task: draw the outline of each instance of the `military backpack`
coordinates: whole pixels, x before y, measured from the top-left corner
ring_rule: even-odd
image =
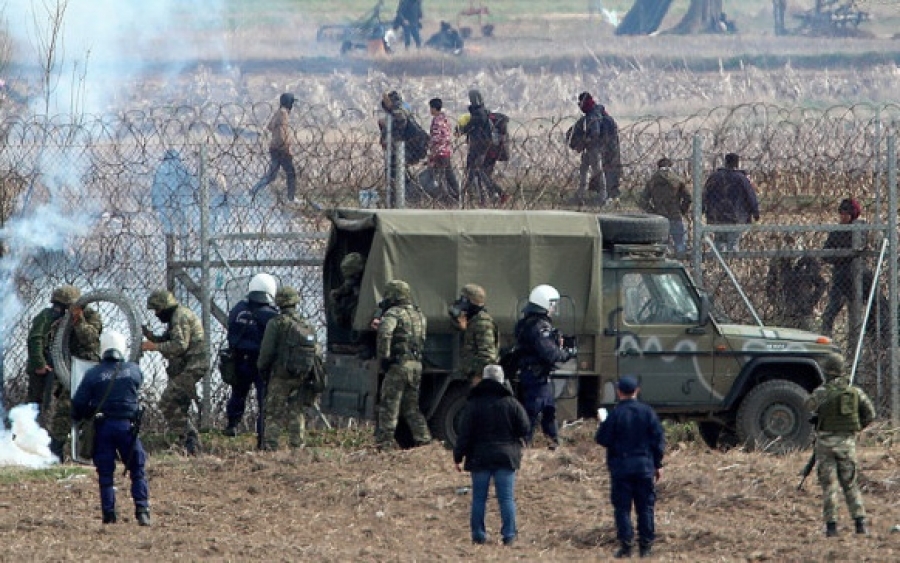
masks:
[[[325,384],[324,371],[319,363],[319,369],[315,369],[317,358],[316,336],[310,326],[302,319],[291,318],[285,335],[283,347],[279,352],[275,368],[277,373],[283,374],[284,377],[301,380],[316,393],[323,392]]]
[[[854,387],[849,385],[845,386],[835,386],[829,385],[827,397],[818,410],[818,430],[837,433],[855,433],[861,430],[862,426],[859,414],[859,397]]]

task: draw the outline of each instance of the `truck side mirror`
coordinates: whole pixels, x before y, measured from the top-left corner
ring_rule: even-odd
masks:
[[[710,300],[708,294],[704,291],[700,291],[700,304],[699,317],[698,321],[700,326],[705,326],[709,323],[710,319]]]

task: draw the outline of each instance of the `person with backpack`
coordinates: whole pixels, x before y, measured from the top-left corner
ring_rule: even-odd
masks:
[[[865,508],[859,487],[858,474],[859,467],[856,456],[856,441],[858,433],[872,423],[877,415],[874,404],[863,390],[853,385],[845,372],[844,357],[834,351],[821,361],[820,365],[827,382],[815,389],[806,402],[806,408],[813,414],[816,430],[815,457],[818,479],[823,491],[823,517],[826,523],[826,537],[837,537],[837,496],[841,488],[850,513],[854,521],[856,534],[867,534]]]
[[[144,374],[136,363],[126,361],[127,347],[125,336],[115,331],[106,331],[100,336],[101,362],[86,372],[72,399],[72,419],[77,422],[91,420],[95,428],[95,434],[92,460],[98,475],[103,525],[117,523],[116,494],[114,483],[115,464],[117,457],[121,459],[131,479],[131,494],[135,508],[135,521],[142,526],[150,526],[149,494],[145,471],[146,455],[138,435],[141,413],[140,402],[140,388],[144,380]]]
[[[380,131],[381,143],[382,148],[387,152],[390,141],[390,159],[387,163],[388,167],[387,175],[389,189],[397,190],[397,170],[399,145],[403,143],[405,154],[405,166],[404,170],[405,178],[406,194],[411,195],[409,188],[413,184],[412,177],[409,171],[409,166],[417,163],[425,157],[428,149],[429,139],[428,133],[420,126],[411,113],[407,104],[405,104],[400,93],[396,91],[391,91],[383,94],[381,104],[382,108],[389,117],[391,124],[390,140],[387,135],[387,117],[379,119],[378,123]]]
[[[492,127],[488,110],[485,107],[483,97],[479,90],[470,90],[468,94],[470,102],[468,109],[469,118],[465,120],[459,129],[459,133],[466,136],[469,147],[466,162],[466,174],[465,189],[470,197],[478,196],[480,205],[485,206],[489,198],[501,199],[503,192],[492,180],[493,165],[486,167],[486,160],[492,145]]]
[[[268,451],[279,449],[280,435],[286,430],[288,445],[293,448],[303,447],[305,441],[306,420],[304,411],[306,407],[314,405],[317,397],[324,389],[324,374],[321,370],[321,356],[314,327],[302,317],[297,307],[301,299],[296,289],[290,286],[283,286],[276,294],[275,301],[281,312],[267,324],[256,366],[267,385],[264,413],[263,433],[259,448]]]
[[[279,313],[272,305],[277,289],[277,282],[273,276],[265,273],[258,273],[249,281],[247,296],[230,310],[227,328],[227,337],[236,375],[226,407],[227,423],[224,433],[228,436],[237,436],[237,427],[244,415],[247,399],[251,386],[255,388],[259,411],[256,418],[256,429],[259,441],[262,437],[262,412],[266,390],[265,384],[257,368],[257,361],[267,323]]]

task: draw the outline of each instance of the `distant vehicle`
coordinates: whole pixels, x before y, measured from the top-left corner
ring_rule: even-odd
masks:
[[[487,289],[488,309],[500,328],[502,346],[513,345],[513,329],[531,287],[543,283],[553,285],[563,296],[554,324],[577,350],[577,357],[560,366],[552,377],[557,396],[558,417],[563,421],[594,416],[598,409],[615,403],[615,384],[620,375],[635,374],[643,384],[642,398],[664,418],[697,422],[703,440],[712,447],[737,444],[768,451],[788,451],[809,446],[813,429],[804,405],[809,393],[824,381],[818,361],[837,349],[828,337],[790,328],[736,325],[713,318],[707,293],[697,287],[682,263],[665,257],[669,221],[659,216],[639,214],[596,214],[556,211],[332,210],[332,227],[322,271],[325,298],[341,283],[340,262],[351,251],[367,257],[352,328],[338,327],[329,312],[327,326],[329,383],[322,397],[322,408],[335,414],[373,419],[380,381],[379,364],[372,359],[375,336],[369,326],[387,280],[406,280],[429,323],[419,404],[435,435],[454,444],[458,419],[469,390],[469,382],[457,372],[459,338],[446,311],[464,283],[478,283]]]
[[[369,50],[374,43],[381,42],[381,48],[386,52],[390,53],[390,46],[385,39],[388,32],[391,28],[390,22],[382,19],[381,14],[383,6],[383,0],[378,0],[377,4],[362,17],[357,20],[344,24],[333,24],[320,26],[317,32],[317,41],[334,41],[340,43],[340,54],[346,54],[355,49]]]

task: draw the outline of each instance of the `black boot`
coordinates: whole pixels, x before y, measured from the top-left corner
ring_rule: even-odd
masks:
[[[632,544],[627,542],[622,542],[620,548],[615,552],[614,557],[617,558],[630,558],[632,555]]]
[[[56,456],[59,460],[59,463],[65,463],[65,442],[54,438],[51,438],[49,449],[52,455]]]
[[[641,558],[650,557],[652,552],[652,543],[641,543],[639,546],[639,554]]]
[[[184,446],[185,450],[188,455],[193,456],[200,454],[200,444],[198,436],[193,434],[189,434],[184,441]]]
[[[857,534],[863,534],[863,535],[867,534],[867,529],[865,519],[864,517],[859,517],[855,519],[855,529]]]
[[[143,526],[150,526],[151,524],[149,510],[149,508],[142,507],[136,509],[135,517],[138,525]]]
[[[835,537],[838,535],[836,526],[836,522],[826,522],[826,537]]]
[[[117,514],[115,510],[110,511],[103,511],[102,516],[102,524],[111,524],[117,522]]]

